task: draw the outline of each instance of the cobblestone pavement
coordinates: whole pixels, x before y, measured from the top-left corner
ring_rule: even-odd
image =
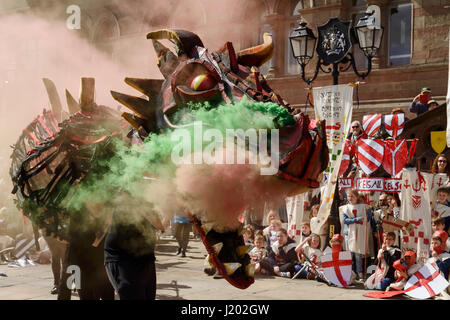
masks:
[[[297,279],[293,280],[285,278],[273,277],[256,278],[255,283],[245,290],[235,288],[222,279],[215,279],[211,276],[207,276],[203,271],[203,263],[206,251],[200,240],[190,239],[187,255],[185,258],[176,255],[177,242],[169,237],[163,237],[158,243],[156,255],[157,281],[157,299],[162,300],[269,300],[277,299],[284,300],[377,300],[364,297],[363,294],[369,291],[363,289],[361,285],[344,288],[330,287],[325,284],[310,280]],[[0,265],[0,273],[6,273],[7,277],[0,276],[0,300],[55,300],[56,296],[50,294],[53,278],[50,265],[41,265],[13,268],[6,265]],[[73,294],[71,299],[78,299],[77,295]]]

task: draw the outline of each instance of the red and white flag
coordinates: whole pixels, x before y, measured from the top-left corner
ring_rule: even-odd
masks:
[[[347,169],[350,163],[352,154],[351,149],[351,143],[349,140],[345,140],[343,151],[342,158],[338,174],[338,176],[341,176]]]
[[[367,174],[371,174],[379,168],[383,161],[384,151],[384,145],[383,140],[379,139],[359,139],[357,149],[357,158],[359,166],[363,172]]]
[[[449,283],[440,273],[439,269],[435,263],[426,263],[425,265],[412,275],[405,286],[404,293],[413,298],[420,299],[426,299],[434,296],[439,294],[448,287]]]
[[[380,129],[381,123],[381,114],[375,114],[373,115],[367,115],[363,117],[363,121],[362,125],[364,130],[369,137],[371,137]]]
[[[404,114],[400,113],[401,114],[385,115],[384,120],[384,126],[387,133],[394,138],[395,138],[401,134],[404,128],[405,124],[404,118]]]
[[[327,247],[324,252],[320,259],[325,277],[333,284],[339,287],[346,287],[351,284],[352,274],[352,257],[350,251],[335,251],[328,247]]]
[[[407,155],[408,152],[406,140],[402,139],[403,140],[389,140],[385,141],[385,145],[383,163],[382,162],[383,167],[391,176],[395,176],[402,170],[406,163]]]

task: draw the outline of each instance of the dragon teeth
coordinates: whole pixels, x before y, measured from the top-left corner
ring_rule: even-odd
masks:
[[[223,263],[223,265],[224,265],[228,275],[232,275],[238,268],[242,266],[240,263]]]
[[[243,256],[251,251],[252,247],[251,245],[241,245],[243,246],[238,246],[236,250],[237,253],[239,257],[243,257]]]
[[[255,274],[255,264],[249,264],[245,267],[245,271],[246,275],[253,278]]]
[[[215,243],[217,244],[213,245],[212,246],[216,253],[218,255],[221,250],[223,247],[223,242],[219,242],[221,243]]]

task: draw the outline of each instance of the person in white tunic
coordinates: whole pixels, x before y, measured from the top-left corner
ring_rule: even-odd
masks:
[[[354,189],[349,189],[347,192],[347,197],[349,204],[339,207],[340,215],[342,217],[343,223],[348,226],[348,233],[347,238],[348,250],[352,252],[353,267],[356,274],[358,282],[363,282],[364,278],[363,271],[364,273],[364,260],[370,252],[369,244],[369,240],[371,233],[370,223],[368,223],[367,210],[367,205],[362,203],[358,203],[359,195],[358,191]]]

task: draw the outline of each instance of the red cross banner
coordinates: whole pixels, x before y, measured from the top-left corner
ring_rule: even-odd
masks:
[[[408,152],[407,146],[406,139],[400,140],[386,140],[385,143],[384,156],[382,165],[386,172],[392,176],[396,176],[403,168],[405,166]]]
[[[378,132],[381,126],[381,114],[374,114],[372,115],[365,115],[363,118],[362,124],[364,132],[366,132],[369,137],[371,137]]]
[[[288,235],[298,244],[300,240],[301,230],[301,224],[303,221],[304,215],[304,211],[305,193],[297,195],[291,197],[286,197],[286,207],[288,219]]]
[[[417,253],[418,263],[424,263],[428,259],[430,244],[430,239],[432,234],[431,223],[431,208],[428,190],[430,186],[422,173],[413,168],[402,169],[402,177],[403,187],[400,196],[401,203],[400,214],[400,219],[414,225],[414,231],[408,232],[401,232],[401,247],[403,252],[407,250],[412,250]]]
[[[329,246],[320,258],[324,274],[327,279],[333,284],[340,287],[346,287],[351,284],[352,274],[352,259],[350,251],[337,251],[333,252]]]
[[[405,126],[404,115],[402,112],[401,114],[387,115],[385,115],[384,120],[384,126],[387,133],[394,138],[395,138],[401,134]]]
[[[384,145],[383,140],[379,139],[359,139],[357,147],[357,157],[358,163],[361,169],[364,173],[369,175],[375,171],[379,168],[383,161],[384,151]]]
[[[448,281],[440,274],[440,271],[435,263],[427,263],[410,277],[403,290],[382,292],[384,291],[370,292],[363,295],[367,297],[378,298],[387,298],[402,294],[404,294],[416,299],[425,299],[430,298],[439,294],[446,289],[449,285]]]

